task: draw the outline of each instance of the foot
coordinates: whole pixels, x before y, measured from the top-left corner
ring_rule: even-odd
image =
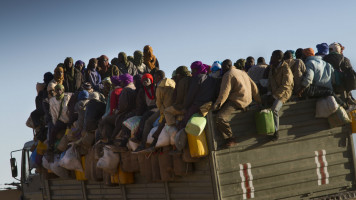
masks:
[[[140,145],[140,146],[137,147],[136,150],[132,151],[133,154],[136,154],[143,151],[144,149],[145,151],[145,147],[144,147]]]
[[[270,136],[272,141],[277,141],[279,139],[279,135],[278,131],[276,131],[273,136]]]
[[[229,138],[224,141],[226,141],[225,146],[226,144],[226,148],[228,148],[233,147],[238,145],[237,140],[236,142],[236,138],[232,138],[234,137],[230,138]]]
[[[136,138],[134,137],[135,138],[130,138],[130,142],[131,141],[138,144],[139,143],[141,142]]]

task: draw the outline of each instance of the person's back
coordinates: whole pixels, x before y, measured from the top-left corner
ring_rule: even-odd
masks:
[[[267,65],[265,64],[259,64],[254,66],[253,66],[249,69],[248,74],[251,79],[257,84],[263,77],[264,72],[267,67]]]
[[[232,67],[229,71],[224,74],[221,85],[222,85],[221,91],[219,96],[215,104],[221,103],[221,105],[227,100],[234,102],[238,108],[244,108],[248,106],[252,101],[253,96],[258,99],[259,98],[258,94],[258,90],[256,85],[246,72],[235,68],[236,67]]]
[[[325,87],[327,88],[332,89],[332,80],[334,71],[331,65],[328,63],[322,60],[322,58],[317,56],[309,56],[306,60],[306,73],[304,78],[302,82],[303,85],[316,84],[314,85]]]
[[[304,62],[300,59],[295,59],[291,58],[289,59],[283,60],[287,63],[291,70],[293,74],[294,86],[293,93],[295,93],[299,90],[302,78],[304,73],[305,73],[306,69]]]
[[[215,90],[215,79],[211,77],[206,74],[200,74],[196,75],[191,78],[191,83],[189,87],[187,97],[186,95],[185,107],[186,109],[190,107],[192,105],[198,106],[199,107],[213,99]]]

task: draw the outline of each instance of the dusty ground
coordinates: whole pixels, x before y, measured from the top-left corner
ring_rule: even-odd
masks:
[[[0,190],[0,195],[1,199],[12,200],[19,200],[19,199],[21,195],[21,191],[17,190]]]

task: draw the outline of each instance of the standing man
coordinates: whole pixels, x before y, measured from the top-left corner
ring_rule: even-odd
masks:
[[[237,110],[242,110],[248,106],[252,102],[252,98],[253,99],[260,104],[261,102],[257,86],[252,79],[248,76],[246,72],[235,68],[232,64],[231,60],[227,59],[222,62],[222,70],[223,74],[222,82],[218,98],[213,106],[213,110],[219,110],[217,114],[216,123],[217,129],[223,136],[225,140],[225,147],[229,147],[237,145],[236,139],[233,135],[230,125],[230,122],[233,116],[232,113]]]

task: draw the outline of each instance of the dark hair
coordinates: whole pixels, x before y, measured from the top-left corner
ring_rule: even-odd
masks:
[[[230,68],[232,65],[232,61],[229,59],[227,59],[223,61],[221,65],[222,66],[228,66]]]
[[[162,70],[157,70],[155,73],[155,75],[157,75],[163,78],[165,78],[165,72]]]
[[[265,61],[266,60],[262,57],[260,57],[257,59],[257,63],[260,64],[266,64]]]
[[[253,60],[255,60],[254,57],[250,56],[246,58],[246,61]]]
[[[293,57],[293,55],[291,51],[286,51],[285,53],[284,51],[283,60],[285,60],[292,59]]]
[[[296,58],[298,59],[302,59],[303,53],[303,48],[298,48],[295,53]]]

